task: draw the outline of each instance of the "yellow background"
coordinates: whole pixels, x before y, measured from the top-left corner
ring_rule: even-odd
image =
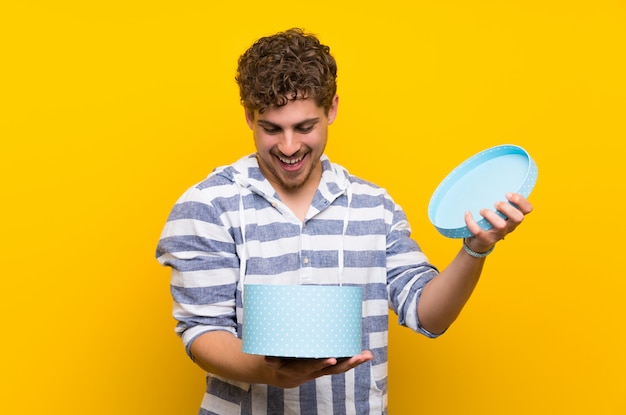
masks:
[[[624,162],[626,130],[626,4],[623,0],[567,1],[393,1],[379,2],[81,1],[77,0],[6,2],[0,7],[0,138],[2,293],[2,365],[0,371],[0,414],[194,414],[203,390],[203,373],[186,358],[170,319],[169,272],[154,260],[155,245],[170,208],[181,193],[215,168],[254,150],[233,79],[238,56],[258,37],[298,25],[321,36],[339,61],[340,117],[331,128],[328,154],[355,173],[388,188],[410,217],[416,238],[434,263],[445,267],[461,243],[440,236],[426,218],[429,198],[439,181],[462,160],[489,146],[511,142],[526,147],[539,166],[538,183],[530,198],[537,208],[518,231],[496,247],[478,288],[458,322],[440,340],[429,340],[393,325],[390,336],[390,412],[394,414],[620,414],[626,412],[624,310]]]

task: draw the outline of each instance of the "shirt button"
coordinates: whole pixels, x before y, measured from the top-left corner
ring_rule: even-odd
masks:
[[[304,257],[303,259],[303,263],[306,264],[310,263],[309,262],[309,261],[308,257]]]
[[[271,206],[275,208],[277,204],[275,201],[272,201]]]

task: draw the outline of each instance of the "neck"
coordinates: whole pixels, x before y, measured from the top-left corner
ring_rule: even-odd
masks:
[[[321,179],[321,171],[319,172],[314,172],[303,186],[293,189],[278,188],[277,192],[282,202],[291,209],[296,216],[302,221],[304,220],[320,183]]]

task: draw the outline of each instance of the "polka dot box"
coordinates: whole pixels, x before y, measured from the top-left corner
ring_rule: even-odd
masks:
[[[245,284],[244,289],[244,306],[243,353],[281,357],[308,358],[346,357],[361,353],[362,292],[360,287],[301,285],[267,285]]]

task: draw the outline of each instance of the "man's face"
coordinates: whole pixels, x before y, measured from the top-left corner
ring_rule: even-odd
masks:
[[[265,177],[271,182],[277,192],[296,192],[309,186],[317,188],[322,171],[320,159],[326,146],[329,125],[333,122],[336,116],[339,96],[335,96],[331,107],[326,115],[324,108],[320,107],[311,99],[301,99],[290,101],[285,106],[268,108],[262,113],[255,111],[253,118],[246,112],[247,122],[253,132],[260,168]]]

